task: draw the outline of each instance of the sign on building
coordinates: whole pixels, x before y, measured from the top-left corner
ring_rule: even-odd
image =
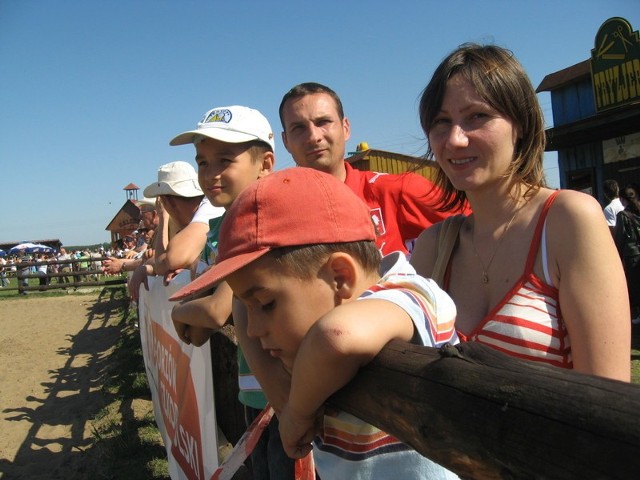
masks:
[[[613,17],[604,22],[598,31],[595,40],[595,45],[591,52],[591,70],[596,112],[620,106],[631,102],[640,100],[640,37],[638,31],[633,31],[630,23],[622,17]]]

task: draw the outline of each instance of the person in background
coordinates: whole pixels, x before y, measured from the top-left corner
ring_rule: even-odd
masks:
[[[224,209],[212,206],[203,193],[198,183],[198,176],[193,166],[186,162],[178,161],[163,165],[157,170],[158,180],[144,189],[143,193],[146,198],[157,198],[158,230],[153,247],[153,255],[135,269],[129,283],[130,294],[133,301],[138,301],[140,284],[148,288],[146,278],[150,275],[164,276],[166,284],[180,271],[184,269],[191,270],[194,277],[205,248],[209,226],[209,221],[222,215]],[[207,264],[203,262],[203,268]]]
[[[123,258],[113,257],[109,257],[102,261],[102,268],[104,273],[111,275],[115,275],[134,270],[145,262],[147,258],[153,255],[153,249],[146,250],[144,256],[135,251],[136,243],[136,239],[131,235],[125,235],[123,238],[123,247],[125,252]],[[155,232],[159,224],[159,215],[154,204],[150,204],[146,202],[141,202],[139,207],[141,213],[140,228],[150,229]],[[130,252],[128,256],[126,252]]]
[[[640,324],[640,187],[636,184],[627,184],[620,193],[620,198],[624,209],[617,214],[614,238],[624,269],[633,325]]]
[[[617,214],[624,209],[624,208],[619,197],[619,186],[616,180],[608,179],[603,184],[603,193],[608,203],[603,210],[607,223],[612,234],[616,225]]]
[[[49,277],[47,276],[48,268],[48,263],[42,263],[36,267],[36,272],[39,278],[38,277],[39,282],[40,290],[44,290],[44,286],[48,285]],[[45,254],[37,254],[36,261],[41,262],[45,262],[48,260],[48,256]]]
[[[64,247],[61,247],[57,256],[57,260],[62,262],[63,261],[71,260],[71,256],[69,255]],[[59,266],[60,273],[67,273],[71,276],[72,270],[71,263],[61,263]],[[58,283],[70,283],[71,281],[69,276],[59,276],[58,279]]]
[[[391,174],[357,170],[344,160],[347,141],[350,137],[350,123],[344,114],[342,102],[333,90],[321,84],[309,82],[296,85],[285,94],[280,104],[279,114],[283,130],[282,141],[298,166],[310,167],[331,174],[348,185],[369,207],[372,220],[376,226],[376,241],[383,255],[397,250],[409,255],[412,241],[426,228],[452,214],[438,211],[437,199],[439,195],[439,188],[426,178],[415,173]],[[464,204],[459,211],[469,212]]]
[[[3,288],[8,286],[9,285],[9,281],[7,277],[7,273],[5,269],[7,263],[5,259],[2,257],[0,257],[0,281],[1,283],[0,288]]]
[[[441,62],[422,94],[419,109],[421,125],[428,139],[427,158],[435,158],[439,169],[436,181],[440,188],[442,204],[453,211],[467,200],[474,213],[457,218],[459,227],[451,256],[438,259],[438,233],[445,228],[444,222],[428,229],[418,237],[411,261],[420,275],[439,278],[433,267],[440,261],[447,267],[442,286],[454,300],[458,312],[456,328],[461,341],[476,341],[511,355],[585,373],[630,382],[630,327],[624,273],[599,203],[592,196],[573,190],[553,190],[546,187],[543,163],[545,140],[543,115],[530,80],[512,52],[498,46],[466,44],[456,49]]]
[[[30,275],[32,272],[32,266],[23,265],[19,268],[20,270],[20,274],[24,276],[20,280],[20,285],[23,287],[29,287],[29,279],[23,275]],[[27,263],[31,261],[28,255],[24,251],[20,251],[17,263]],[[25,289],[20,293],[25,295],[29,293]]]
[[[148,250],[153,248],[153,241],[156,232],[151,228],[143,228],[140,232],[140,238],[138,241],[138,247],[142,253]]]
[[[150,237],[153,237],[153,230],[145,228],[140,228],[134,232],[136,235],[135,241],[136,245],[135,246],[134,251],[138,253],[144,252],[151,245],[148,241],[149,237],[147,235],[150,230],[151,233]]]
[[[247,187],[228,210],[221,227],[219,253],[216,264],[193,282],[176,293],[174,298],[196,294],[225,279],[247,311],[247,322],[241,334],[257,339],[268,353],[268,363],[290,375],[290,394],[279,415],[282,440],[288,456],[302,459],[312,448],[316,468],[321,479],[371,480],[454,479],[456,475],[423,456],[396,438],[345,412],[325,415],[324,404],[329,397],[344,386],[393,339],[434,347],[457,343],[454,326],[456,310],[452,300],[434,282],[416,275],[401,251],[382,258],[375,241],[376,235],[368,207],[342,182],[330,175],[308,168],[289,168],[264,177]]]
[[[86,272],[90,269],[91,265],[91,252],[88,250],[81,250],[76,253],[76,259],[81,260],[73,265],[77,266],[78,272]],[[76,275],[76,282],[87,281],[89,277],[87,273],[83,273],[82,275]]]
[[[133,259],[142,258],[142,254],[146,251],[148,246],[144,238],[144,234],[147,230],[147,228],[139,228],[123,238],[124,244],[124,252],[123,257],[126,259]]]

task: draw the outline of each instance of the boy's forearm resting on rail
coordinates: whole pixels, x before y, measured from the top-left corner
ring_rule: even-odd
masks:
[[[231,313],[232,293],[226,282],[221,282],[212,294],[174,305],[172,312],[172,317],[173,321],[197,327],[204,327],[216,330],[223,327],[227,322]]]
[[[292,374],[292,382],[288,408],[296,415],[307,416],[318,410],[327,398],[344,386],[355,376],[360,368],[371,361],[390,340],[397,339],[408,341],[412,338],[414,331],[413,323],[407,313],[400,307],[390,302],[382,300],[361,300],[338,306],[313,325],[305,337],[296,356]]]

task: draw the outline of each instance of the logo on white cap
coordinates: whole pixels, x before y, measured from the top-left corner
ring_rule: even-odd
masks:
[[[229,123],[232,118],[232,112],[228,109],[215,109],[206,113],[204,118],[200,123],[202,124],[218,122]]]

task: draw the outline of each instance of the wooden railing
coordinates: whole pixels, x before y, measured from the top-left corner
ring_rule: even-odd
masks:
[[[345,387],[329,400],[333,406],[350,413],[394,435],[421,453],[455,472],[464,479],[637,479],[640,469],[640,385],[615,381],[513,358],[474,342],[436,349],[393,341]]]
[[[90,258],[75,258],[64,260],[35,261],[15,263],[16,271],[9,271],[9,265],[4,266],[5,275],[16,277],[18,282],[17,287],[5,287],[4,290],[18,290],[20,294],[32,291],[42,291],[58,289],[113,285],[126,283],[126,278],[121,276],[111,276],[104,274],[101,268],[101,262],[108,257],[92,257]],[[49,267],[44,275],[37,272],[31,273],[32,266],[36,268],[42,265],[58,265],[58,272],[52,272]],[[27,286],[23,284],[23,279],[46,278],[45,285],[31,285]],[[70,271],[62,271],[63,268],[70,268]]]

